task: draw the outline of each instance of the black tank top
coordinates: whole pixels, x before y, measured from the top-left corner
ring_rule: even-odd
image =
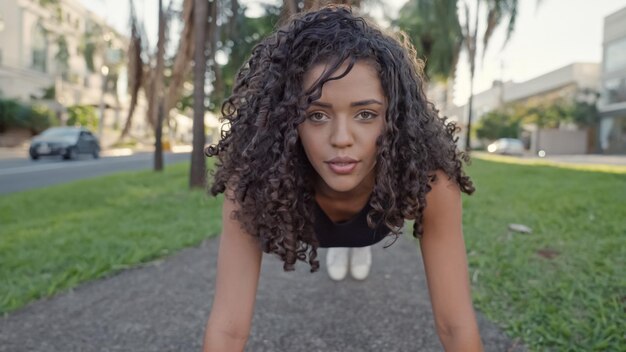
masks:
[[[367,214],[372,209],[368,201],[364,208],[356,215],[352,219],[338,223],[334,223],[315,201],[315,216],[314,229],[321,248],[336,247],[363,247],[372,245],[378,242],[388,235],[391,231],[384,223],[380,222],[375,229],[370,228],[367,223]],[[375,217],[373,221],[378,221]]]

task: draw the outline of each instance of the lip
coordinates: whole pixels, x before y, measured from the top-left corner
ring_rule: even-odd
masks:
[[[326,162],[331,170],[332,171],[337,174],[349,174],[353,172],[356,167],[358,160],[353,159],[348,157],[337,157],[327,161]]]
[[[336,157],[325,162],[328,163],[355,163],[359,161],[349,157]]]

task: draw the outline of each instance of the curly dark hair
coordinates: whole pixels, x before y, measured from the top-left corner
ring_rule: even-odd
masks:
[[[427,100],[424,90],[423,62],[416,57],[416,52],[404,33],[387,34],[363,18],[353,14],[350,8],[329,5],[319,10],[299,15],[255,46],[251,56],[238,72],[232,95],[222,104],[222,112],[226,125],[218,144],[207,147],[206,156],[219,156],[210,193],[215,196],[230,188],[241,209],[233,215],[247,232],[259,239],[263,252],[277,254],[284,262],[284,271],[292,271],[297,260],[308,261],[312,273],[319,269],[317,250],[319,243],[313,231],[315,204],[313,181],[315,172],[304,152],[296,127],[306,119],[306,110],[311,102],[319,99],[324,82],[345,76],[357,60],[368,60],[377,71],[388,102],[385,127],[377,142],[376,178],[370,201],[372,209],[368,215],[368,226],[374,227],[373,218],[381,219],[397,239],[405,219],[414,219],[414,236],[420,239],[423,233],[422,218],[428,192],[436,170],[442,170],[460,186],[461,191],[470,194],[474,191],[472,182],[463,170],[463,162],[468,163],[470,157],[456,148],[456,125],[439,116],[433,104]],[[330,68],[307,92],[302,87],[304,73],[315,64],[326,63]],[[347,59],[348,69],[339,76],[330,77]]]

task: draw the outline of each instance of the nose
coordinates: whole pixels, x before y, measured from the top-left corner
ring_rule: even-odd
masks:
[[[330,138],[330,142],[333,147],[339,148],[343,148],[351,146],[354,142],[353,132],[350,123],[349,118],[338,118],[334,119],[335,124],[332,125],[332,129]]]

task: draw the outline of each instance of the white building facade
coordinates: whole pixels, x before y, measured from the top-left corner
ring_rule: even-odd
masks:
[[[77,0],[60,0],[58,8],[55,4],[42,6],[38,0],[0,0],[0,15],[4,24],[0,36],[0,90],[5,97],[16,98],[25,101],[45,95],[44,90],[56,88],[58,102],[65,105],[86,104],[98,104],[101,97],[103,82],[103,67],[108,66],[104,71],[108,74],[113,72],[114,66],[121,65],[124,58],[125,39],[105,24],[103,20],[81,6]],[[91,51],[91,65],[86,61],[86,51]]]
[[[583,63],[579,62],[570,64],[523,82],[508,82],[495,81],[490,89],[484,91],[474,95],[472,111],[472,126],[476,123],[487,113],[507,104],[515,103],[530,104],[561,99],[584,101],[592,100],[600,88],[601,65],[597,63]],[[467,126],[468,110],[468,104],[461,106],[456,106],[446,112],[450,119],[458,122],[463,129]],[[579,146],[571,150],[578,152],[586,150],[587,141],[580,141]],[[542,148],[534,142],[530,141],[531,152]],[[459,136],[459,145],[465,145],[465,132]],[[472,140],[472,147],[480,147],[480,141]]]

